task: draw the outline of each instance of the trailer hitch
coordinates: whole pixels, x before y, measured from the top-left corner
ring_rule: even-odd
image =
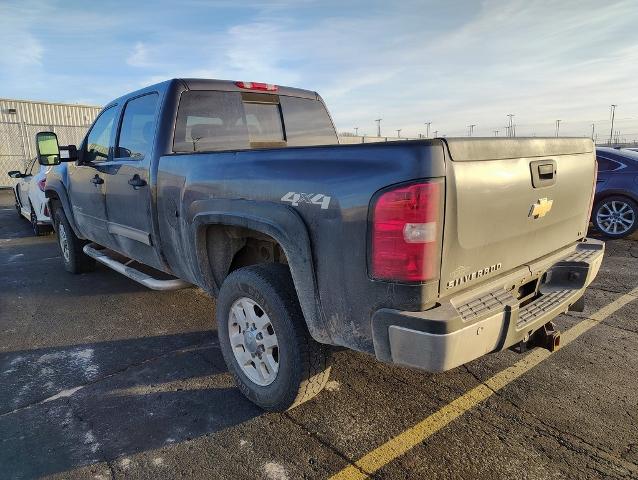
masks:
[[[553,322],[548,322],[530,336],[528,339],[520,341],[516,347],[516,349],[520,354],[535,347],[545,348],[551,352],[557,351],[560,347],[561,334]]]

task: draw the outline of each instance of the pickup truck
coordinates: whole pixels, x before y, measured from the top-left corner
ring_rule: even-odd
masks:
[[[217,331],[224,360],[243,394],[265,410],[284,411],[316,395],[327,383],[333,345],[373,354],[379,360],[435,372],[451,369],[493,351],[538,346],[558,348],[561,337],[551,322],[558,314],[582,307],[583,292],[599,271],[605,244],[586,237],[595,184],[595,152],[591,140],[580,138],[443,138],[340,146],[330,114],[316,92],[261,83],[176,78],[123,96],[106,105],[79,146],[59,146],[54,132],[39,132],[36,140],[40,163],[54,166],[47,176],[45,189],[65,268],[72,273],[88,272],[100,262],[149,287],[161,290],[198,286],[215,299]]]

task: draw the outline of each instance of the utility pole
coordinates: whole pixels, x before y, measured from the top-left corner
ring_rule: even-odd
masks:
[[[381,118],[377,119],[375,121],[377,124],[377,137],[381,137],[381,129],[380,125],[382,120]]]
[[[401,138],[400,133],[402,129],[398,129],[396,130],[397,132],[397,137],[400,138]]]
[[[516,115],[512,114],[507,114],[508,119],[508,137],[513,137],[515,136],[515,132],[513,126],[513,117]]]
[[[432,122],[425,122],[426,128],[426,138],[430,138],[430,126]]]
[[[559,119],[560,120],[556,120],[555,132],[555,136],[557,137],[559,136],[560,124],[561,120]]]
[[[614,126],[615,110],[617,106],[616,104],[612,104],[611,107],[611,120],[610,139],[610,144],[612,143],[613,135],[614,129],[613,131]]]
[[[477,125],[475,124],[470,124],[472,125],[468,125],[469,131],[469,135],[467,135],[471,137],[473,133],[474,127]]]
[[[355,136],[358,136],[358,131],[359,127],[354,127],[355,132]]]

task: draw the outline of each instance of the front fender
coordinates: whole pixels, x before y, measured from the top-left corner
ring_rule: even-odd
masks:
[[[193,202],[190,206],[189,215],[195,245],[195,253],[201,274],[205,283],[218,288],[208,266],[208,256],[206,242],[206,230],[209,225],[225,225],[248,228],[270,236],[278,242],[286,255],[300,304],[310,333],[315,340],[324,343],[332,343],[321,310],[308,232],[302,219],[295,210],[287,206],[270,203],[262,203],[246,200],[208,199]]]
[[[54,213],[52,208],[50,199],[54,197],[58,198],[62,205],[65,215],[71,226],[73,231],[78,238],[84,239],[79,230],[75,221],[72,208],[64,184],[59,179],[47,177],[47,180],[45,186],[45,195],[47,199],[48,206],[51,216],[52,222]]]

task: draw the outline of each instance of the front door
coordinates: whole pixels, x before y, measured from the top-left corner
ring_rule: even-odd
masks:
[[[158,93],[150,93],[129,100],[125,105],[119,131],[116,138],[113,160],[105,171],[106,208],[108,219],[108,230],[116,242],[118,251],[129,257],[156,268],[161,268],[161,262],[157,256],[152,237],[152,200],[149,171],[153,155],[158,103]]]
[[[105,194],[104,168],[112,157],[112,150],[118,107],[112,106],[102,112],[91,128],[82,146],[81,161],[68,164],[68,173],[69,183],[68,190],[75,220],[82,236],[103,246],[112,246],[114,242],[112,236],[108,231],[105,201]]]

